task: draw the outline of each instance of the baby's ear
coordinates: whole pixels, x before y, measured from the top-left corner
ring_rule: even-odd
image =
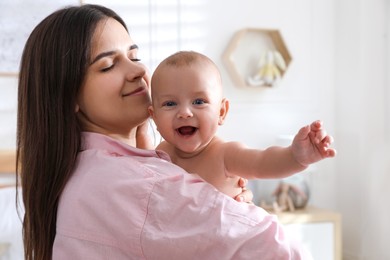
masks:
[[[221,125],[223,124],[228,112],[229,108],[229,100],[225,98],[223,98],[221,102],[220,111],[219,119],[218,124]]]

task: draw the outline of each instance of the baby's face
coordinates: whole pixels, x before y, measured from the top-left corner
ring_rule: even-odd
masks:
[[[192,153],[202,149],[207,145],[215,134],[219,125],[222,123],[221,116],[221,109],[223,105],[221,80],[218,72],[213,66],[202,63],[188,66],[179,67],[166,66],[158,71],[158,77],[154,77],[152,85],[152,98],[153,108],[151,113],[159,131],[163,138],[183,152]]]

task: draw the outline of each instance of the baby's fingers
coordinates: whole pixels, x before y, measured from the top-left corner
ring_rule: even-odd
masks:
[[[326,135],[322,140],[321,142],[325,145],[324,146],[328,147],[332,144],[334,140],[332,136]]]
[[[311,130],[314,131],[318,131],[322,129],[323,123],[321,120],[317,120],[313,122],[312,122],[310,126]]]
[[[253,202],[252,203],[253,198],[253,194],[251,190],[248,190],[244,188],[242,191],[242,193],[238,194],[235,198],[236,201],[240,202],[244,202],[252,204]]]
[[[337,153],[335,149],[331,148],[329,149],[327,149],[326,154],[327,152],[327,157],[330,158],[335,157]]]
[[[331,143],[333,140],[327,133],[325,129],[323,127],[323,122],[319,120],[315,121],[311,124],[311,137],[314,142],[314,143],[318,144],[322,142],[327,142]]]
[[[238,186],[242,188],[246,188],[247,183],[248,185],[248,180],[245,178],[240,177],[238,181]]]
[[[310,134],[309,134],[311,139],[314,144],[319,144],[323,142],[327,137],[328,136],[326,131],[323,129],[318,129],[317,131],[313,131],[313,129],[312,128]]]
[[[336,150],[330,147],[330,146],[333,142],[333,137],[328,135],[323,138],[319,146],[319,147],[321,154],[323,154],[324,157],[334,157],[336,154]]]

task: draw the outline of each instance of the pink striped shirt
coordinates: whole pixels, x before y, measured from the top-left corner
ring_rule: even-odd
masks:
[[[53,248],[53,259],[116,259],[249,259],[306,259],[300,246],[288,240],[275,216],[270,215],[257,206],[236,202],[231,198],[217,191],[214,187],[171,163],[164,152],[143,150],[128,146],[106,136],[94,133],[83,133],[83,151],[79,153],[78,160],[73,174],[61,196],[58,210],[57,231]]]

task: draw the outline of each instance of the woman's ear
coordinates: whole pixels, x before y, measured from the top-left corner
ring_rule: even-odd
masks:
[[[221,125],[223,124],[229,109],[229,100],[228,100],[225,98],[223,98],[221,102],[220,112],[218,124]]]
[[[80,109],[79,105],[77,103],[75,106],[75,113],[78,113]]]
[[[148,108],[148,111],[151,118],[153,118],[154,114],[153,106],[151,104]]]

